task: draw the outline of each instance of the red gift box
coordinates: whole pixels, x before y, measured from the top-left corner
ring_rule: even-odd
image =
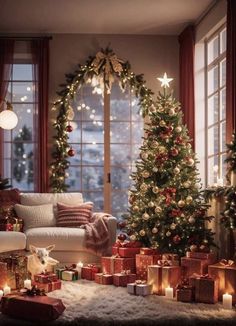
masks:
[[[196,302],[205,303],[216,303],[218,300],[218,280],[208,276],[208,273],[207,275],[203,275],[201,276],[197,275],[193,275],[189,278],[190,284],[194,287],[195,291],[195,300]]]
[[[232,295],[232,300],[234,305],[236,302],[236,265],[233,261],[229,261],[223,260],[219,263],[215,264],[208,267],[208,271],[210,276],[218,280],[219,284],[219,300],[223,301],[222,300],[222,298],[223,294],[227,293]]]
[[[128,283],[134,283],[136,280],[136,274],[132,274],[128,273],[127,274],[123,273],[115,273],[117,274],[113,274],[113,283],[115,286],[119,286],[126,287]]]
[[[108,285],[112,285],[113,283],[113,276],[109,274],[97,273],[95,275],[95,282],[99,284]]]
[[[195,273],[200,275],[207,274],[208,268],[209,263],[210,265],[210,261],[206,259],[199,259],[183,257],[181,259],[181,264],[183,272],[183,274],[185,278],[189,277]]]
[[[176,291],[176,297],[177,301],[184,302],[190,302],[194,301],[194,288],[191,286],[185,286],[181,288],[178,288]]]
[[[216,261],[216,254],[212,252],[207,253],[203,252],[190,252],[190,251],[186,253],[186,257],[189,258],[201,259],[205,259],[209,260],[209,264],[214,264]]]
[[[37,282],[33,282],[32,286],[33,285],[35,285],[38,289],[43,290],[47,293],[50,292],[54,291],[55,290],[61,289],[61,280],[56,280],[56,281],[45,283]]]
[[[91,280],[95,280],[95,274],[100,272],[100,267],[99,267],[94,264],[90,264],[86,266],[83,266],[81,269],[81,277],[82,279]]]
[[[40,322],[55,320],[62,314],[65,309],[65,307],[60,299],[57,299],[45,296],[31,296],[25,295],[11,294],[9,295],[3,296],[1,303],[1,310],[2,314],[8,315],[14,318]]]
[[[34,275],[34,281],[39,283],[43,283],[54,282],[58,280],[57,275],[55,273],[45,272],[46,273],[42,273]]]
[[[158,255],[159,253],[157,249],[143,247],[141,248],[140,249],[140,254],[145,255]]]
[[[143,280],[147,280],[147,269],[149,265],[157,265],[159,260],[161,259],[161,255],[151,255],[139,254],[137,255],[136,256],[136,270],[137,278]]]
[[[102,257],[101,261],[102,265],[102,270],[104,274],[109,274],[120,273],[125,270],[130,270],[131,273],[135,273],[135,258],[124,258],[112,256],[110,257]]]
[[[119,247],[113,246],[112,249],[112,255],[119,255],[120,257],[125,258],[135,257],[135,255],[140,253],[140,248],[133,248]]]
[[[178,254],[168,253],[163,253],[162,256],[161,260],[162,258],[162,260],[173,261],[179,261],[180,259],[179,255]]]

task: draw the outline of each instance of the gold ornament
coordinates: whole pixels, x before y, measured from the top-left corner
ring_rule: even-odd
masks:
[[[158,172],[158,168],[156,167],[155,167],[151,170],[154,172]]]
[[[148,213],[144,213],[142,216],[143,220],[148,220],[150,217]]]
[[[195,223],[195,219],[192,215],[188,220],[190,224],[194,224]]]
[[[158,149],[159,153],[163,154],[164,153],[166,152],[166,148],[164,146],[160,146]]]
[[[192,158],[188,158],[186,164],[191,167],[192,166],[194,165],[194,160]]]
[[[174,116],[176,114],[175,109],[171,108],[169,111],[169,115],[172,116]]]
[[[166,123],[164,120],[161,120],[159,124],[160,124],[161,127],[165,127]]]
[[[144,183],[140,186],[140,190],[143,192],[146,192],[148,188],[148,186]]]
[[[194,186],[195,189],[201,189],[201,185],[198,183],[197,182]]]
[[[144,152],[142,154],[141,152],[141,157],[143,160],[147,160],[148,158],[148,153]]]
[[[71,121],[72,120],[74,119],[75,114],[73,108],[70,106],[69,105],[67,112],[67,119]]]
[[[145,178],[148,178],[150,176],[149,172],[145,170],[145,171],[142,172],[142,176]]]
[[[188,189],[191,185],[192,184],[188,181],[187,181],[183,183],[184,188]]]
[[[168,238],[171,234],[171,232],[169,231],[168,232],[167,230],[166,235]]]
[[[180,169],[177,167],[175,167],[173,171],[174,171],[175,174],[179,174],[180,173]]]
[[[139,231],[140,236],[143,236],[141,237],[145,236],[146,233],[143,229]]]
[[[171,230],[175,230],[176,228],[176,224],[174,223],[173,222],[170,226]]]
[[[132,241],[136,241],[137,237],[136,239],[136,234],[135,236],[134,234],[130,236],[130,240]]]
[[[159,206],[158,205],[155,209],[155,213],[158,214],[162,212],[162,208]]]
[[[158,148],[159,147],[159,143],[157,141],[153,141],[152,144],[153,149],[154,148]]]
[[[192,196],[187,196],[186,199],[186,203],[189,204],[193,201],[193,200]]]
[[[158,230],[155,226],[152,230],[152,233],[156,234],[158,231]]]
[[[185,201],[183,200],[179,200],[178,202],[178,206],[182,208],[183,207],[185,206]]]
[[[152,188],[153,193],[157,194],[159,192],[159,188],[156,186]]]
[[[134,222],[130,225],[134,228],[138,227],[137,226],[137,223]]]
[[[191,245],[190,247],[190,251],[193,252],[197,252],[198,248],[197,245]]]
[[[186,146],[188,149],[191,149],[192,147],[190,143],[187,143]]]
[[[181,126],[177,126],[175,129],[175,130],[177,133],[181,133],[182,129],[182,127]]]
[[[134,206],[133,209],[134,212],[138,212],[139,211],[139,207],[138,206]]]
[[[150,112],[155,113],[156,111],[156,107],[152,104],[149,109]]]
[[[148,204],[148,206],[152,208],[153,207],[155,206],[154,202],[150,201]]]

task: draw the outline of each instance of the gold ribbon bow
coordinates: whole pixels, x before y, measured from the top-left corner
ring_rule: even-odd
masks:
[[[112,72],[119,73],[123,71],[122,63],[124,62],[118,58],[113,52],[108,51],[104,52],[103,50],[97,53],[93,61],[92,60],[92,65],[94,68],[95,73],[98,74],[100,70],[103,70],[104,74],[104,81],[108,86],[110,90],[111,86],[111,85],[114,79],[113,80]]]
[[[236,263],[232,260],[230,260],[222,259],[220,262],[221,265],[226,266],[231,266],[235,264]]]

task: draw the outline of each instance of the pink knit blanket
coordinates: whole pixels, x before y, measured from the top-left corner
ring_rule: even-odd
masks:
[[[109,232],[107,222],[108,217],[112,216],[111,215],[104,213],[94,213],[93,216],[93,222],[86,224],[82,226],[81,227],[85,229],[85,236],[86,248],[92,250],[95,254],[100,255],[106,255],[109,245]]]

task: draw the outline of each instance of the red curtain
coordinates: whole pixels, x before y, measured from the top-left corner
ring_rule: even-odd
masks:
[[[195,145],[194,139],[195,135],[195,126],[194,119],[195,121],[194,112],[194,57],[195,39],[195,35],[194,26],[190,25],[191,26],[187,26],[179,36],[179,64],[180,86],[180,96],[179,96],[182,109],[184,114],[183,121],[187,126],[189,131],[189,135],[192,140],[193,150]]]
[[[226,77],[227,75],[226,82],[226,142],[229,143],[232,139],[232,134],[236,127],[236,17],[236,0],[228,0],[227,5],[227,40],[226,63]]]
[[[36,188],[38,192],[47,192],[49,188],[48,159],[48,97],[49,75],[49,37],[44,39],[35,39],[31,41],[32,48],[32,52],[34,68],[34,75],[35,81],[38,81],[38,89],[36,90],[38,106],[38,123],[37,127],[36,134],[38,138],[38,164],[37,168],[38,172],[38,180],[35,180],[37,186]]]
[[[0,109],[3,103],[2,101],[5,100],[6,94],[7,94],[8,82],[10,78],[12,71],[13,58],[14,50],[14,40],[8,39],[0,39]],[[3,175],[3,131],[0,127],[0,175]]]

